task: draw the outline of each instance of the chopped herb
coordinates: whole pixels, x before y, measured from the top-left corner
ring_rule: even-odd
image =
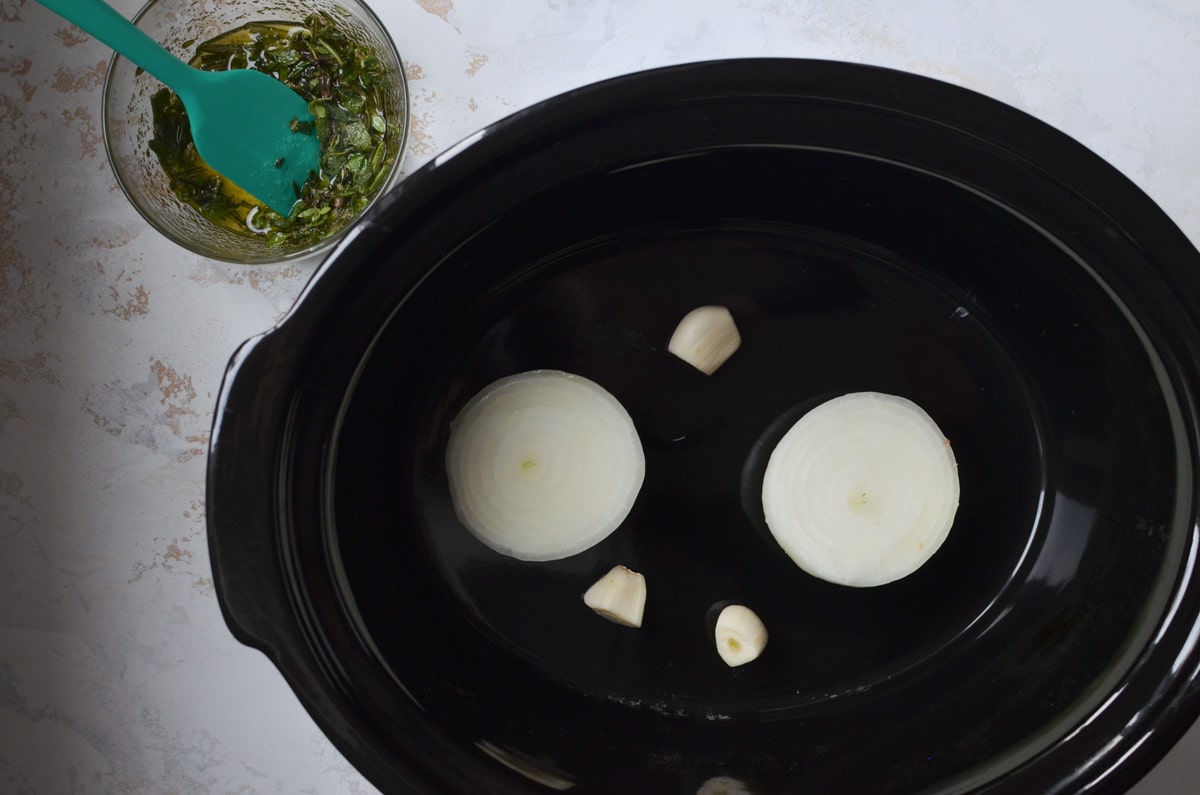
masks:
[[[198,45],[190,64],[212,72],[235,68],[252,68],[275,76],[307,99],[314,120],[292,119],[291,129],[297,133],[316,134],[320,142],[320,173],[313,173],[303,186],[293,184],[298,202],[286,218],[268,209],[211,170],[196,154],[186,112],[179,98],[164,88],[151,98],[155,134],[149,145],[167,174],[176,196],[214,223],[235,233],[264,238],[269,246],[296,249],[318,242],[344,228],[366,205],[385,179],[398,153],[401,124],[389,122],[385,108],[386,77],[379,59],[370,49],[349,39],[326,12],[307,15],[303,22],[253,22]],[[282,157],[274,167],[283,167]]]
[[[367,161],[365,157],[360,153],[356,152],[346,159],[343,167],[350,172],[357,175],[363,168]]]

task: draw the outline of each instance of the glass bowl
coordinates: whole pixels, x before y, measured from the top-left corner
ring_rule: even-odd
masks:
[[[217,226],[175,196],[169,185],[166,174],[149,146],[154,133],[150,99],[163,85],[127,59],[116,54],[108,67],[103,96],[103,134],[109,160],[120,187],[139,213],[162,234],[187,249],[210,258],[239,263],[271,263],[297,259],[326,250],[361,216],[362,212],[334,234],[316,243],[270,246],[261,238],[239,235]],[[328,12],[350,38],[369,47],[379,58],[387,78],[383,113],[390,128],[400,130],[392,166],[363,210],[363,214],[395,183],[407,144],[409,99],[402,63],[393,41],[381,21],[365,3],[352,0],[152,0],[133,18],[136,26],[185,61],[194,56],[195,45],[250,22],[263,21],[299,22],[313,12]]]

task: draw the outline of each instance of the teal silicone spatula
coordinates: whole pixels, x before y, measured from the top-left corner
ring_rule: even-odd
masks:
[[[294,130],[295,122],[312,122],[307,102],[291,88],[267,74],[248,69],[208,72],[187,65],[101,0],[37,0],[43,5],[106,44],[168,86],[180,97],[187,112],[196,149],[209,166],[279,214],[287,217],[296,200],[297,190],[319,166],[319,143],[314,133]]]

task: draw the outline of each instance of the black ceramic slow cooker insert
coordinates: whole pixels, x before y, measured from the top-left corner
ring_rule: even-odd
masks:
[[[247,342],[233,358],[219,399],[209,468],[207,521],[217,594],[233,634],[269,655],[325,734],[382,791],[445,793],[700,793],[720,786],[753,793],[1121,792],[1157,761],[1197,716],[1196,502],[1200,255],[1144,193],[1081,145],[1021,112],[964,89],[896,71],[821,61],[751,60],[691,64],[622,77],[553,98],[487,128],[409,177],[343,240],[278,327]],[[865,389],[907,396],[927,410],[953,442],[963,491],[954,530],[934,559],[906,579],[874,588],[846,588],[808,577],[771,540],[758,497],[766,455],[792,421],[825,398]],[[456,521],[443,468],[449,421],[479,389],[502,376],[537,368],[565,369],[599,382],[628,408],[646,449],[645,486],[624,525],[594,549],[554,563],[522,563],[485,548]],[[741,350],[710,378],[665,352],[672,328],[687,311],[704,303],[729,306],[744,337]],[[636,632],[596,618],[579,595],[617,562],[645,573],[650,594],[643,628]],[[712,650],[712,606],[730,600],[753,606],[772,633],[764,656],[730,670]]]

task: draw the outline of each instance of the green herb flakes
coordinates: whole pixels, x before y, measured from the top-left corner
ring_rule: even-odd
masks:
[[[154,135],[149,145],[166,173],[175,195],[215,224],[241,235],[264,238],[269,246],[296,249],[311,245],[341,230],[359,214],[385,179],[398,153],[400,125],[387,123],[383,87],[387,83],[380,61],[371,50],[349,39],[327,13],[314,13],[301,23],[254,22],[200,44],[190,64],[209,71],[248,67],[270,74],[291,87],[308,101],[313,120],[293,119],[292,129],[299,134],[316,134],[321,144],[321,169],[302,186],[296,186],[298,202],[286,218],[273,212],[210,169],[196,153],[184,107],[178,97],[164,87],[151,98]]]

